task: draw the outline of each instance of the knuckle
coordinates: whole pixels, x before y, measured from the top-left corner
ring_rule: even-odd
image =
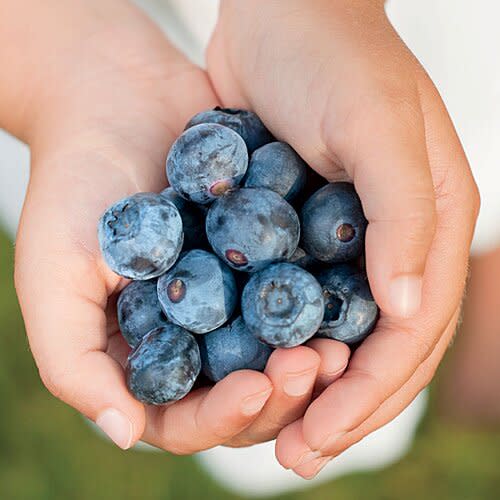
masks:
[[[437,369],[437,367],[426,370],[425,374],[420,385],[420,390],[422,390],[429,385],[432,381],[436,373]]]
[[[61,374],[56,371],[49,368],[40,368],[39,373],[41,380],[44,385],[49,392],[58,399],[63,399],[65,392],[63,385],[64,375],[60,376]]]
[[[386,118],[391,117],[403,126],[410,127],[415,127],[421,119],[421,113],[417,94],[409,92],[408,89],[404,88],[397,84],[386,84],[381,87],[377,96],[377,101],[376,108],[380,114]]]
[[[271,441],[277,438],[278,432],[276,431],[270,431],[266,432],[262,431],[257,434],[250,432],[249,433],[245,432],[240,435],[234,437],[225,442],[222,446],[233,448],[244,448]]]
[[[426,198],[417,198],[403,219],[406,227],[406,238],[409,242],[418,244],[422,242],[426,242],[431,240],[434,234],[437,220],[434,199]]]
[[[240,437],[234,437],[222,445],[222,446],[230,448],[244,448],[249,447],[255,444],[255,442],[248,438]]]
[[[471,189],[471,193],[469,197],[473,216],[474,220],[478,217],[480,211],[481,205],[481,197],[480,192],[476,183],[474,181]]]
[[[41,368],[39,368],[39,372],[42,382],[47,389],[53,396],[71,406],[77,407],[82,401],[81,383],[78,382],[79,378],[69,366],[55,366],[52,362]]]
[[[203,450],[205,448],[198,446],[193,446],[194,442],[189,442],[189,436],[183,435],[183,433],[173,432],[168,422],[168,419],[164,419],[161,425],[157,427],[158,431],[158,439],[159,445],[162,449],[175,455],[182,456],[191,455]]]
[[[231,426],[221,424],[219,425],[214,426],[210,429],[210,433],[217,441],[221,442],[224,442],[229,439],[234,435],[234,429],[231,428]]]
[[[369,370],[358,366],[349,370],[344,376],[346,379],[350,378],[354,378],[358,379],[363,386],[368,388],[366,392],[374,395],[376,401],[380,404],[384,399],[384,395],[383,388],[385,385],[381,379],[375,374]],[[350,429],[345,429],[348,431]]]
[[[204,449],[201,447],[193,446],[194,442],[189,442],[189,437],[181,433],[173,432],[171,428],[167,428],[166,421],[169,419],[165,419],[159,429],[158,441],[161,448],[175,455],[182,456],[191,455]]]
[[[165,443],[162,447],[164,450],[177,456],[188,456],[203,450],[192,449],[187,447],[180,444]]]
[[[416,330],[412,328],[407,328],[404,333],[409,343],[413,344],[413,350],[416,354],[416,361],[421,362],[428,357],[434,348],[436,341],[431,341],[425,337],[423,333]]]

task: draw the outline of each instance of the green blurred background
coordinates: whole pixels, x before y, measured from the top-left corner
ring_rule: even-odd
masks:
[[[76,412],[54,399],[42,386],[29,351],[13,285],[13,245],[0,229],[0,500],[56,500],[60,499],[79,500],[185,499],[226,500],[241,498],[223,490],[202,471],[194,460],[188,457],[175,457],[165,453],[150,453],[138,451],[122,452],[98,436]],[[419,429],[413,448],[400,462],[380,472],[357,473],[305,491],[274,497],[288,500],[357,499],[380,500],[385,499],[493,500],[500,499],[500,432],[475,431],[455,426],[439,419],[431,399],[431,406]],[[437,381],[430,394],[435,395]]]

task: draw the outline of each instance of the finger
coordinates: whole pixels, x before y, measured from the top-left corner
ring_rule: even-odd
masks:
[[[313,449],[328,448],[328,440],[336,440],[335,434],[342,434],[360,424],[409,379],[417,368],[428,356],[450,321],[460,302],[467,272],[468,253],[477,210],[474,184],[471,180],[468,165],[441,101],[429,93],[423,99],[427,130],[432,137],[429,155],[432,164],[436,166],[437,188],[438,231],[433,243],[424,278],[424,300],[419,314],[411,320],[395,320],[382,313],[375,331],[356,351],[344,376],[328,388],[311,406],[305,416],[304,433],[307,442]],[[335,422],[324,420],[333,408],[337,408]]]
[[[329,451],[333,456],[337,456],[369,434],[373,432],[392,420],[404,410],[432,380],[441,360],[445,353],[455,333],[457,321],[460,312],[457,308],[457,311],[444,334],[440,339],[432,353],[419,367],[409,381],[405,383],[403,387],[381,405],[378,410],[356,428],[346,433]]]
[[[128,357],[131,351],[130,347],[125,340],[120,331],[119,331],[108,337],[108,344],[106,352],[109,356],[121,365],[124,370],[125,370],[127,363]]]
[[[274,59],[274,52],[260,54],[257,61],[253,60],[252,69],[264,76],[257,81],[247,65],[239,69],[240,81],[229,90],[227,82],[214,82],[223,99],[251,104],[280,139],[289,142],[306,161],[331,181],[337,180],[342,166],[354,182],[369,223],[366,236],[366,251],[370,281],[376,301],[385,312],[398,317],[412,317],[420,308],[423,276],[427,257],[435,232],[436,212],[433,184],[425,142],[426,137],[418,87],[415,83],[416,64],[382,15],[371,10],[359,14],[369,16],[370,22],[378,24],[377,39],[367,37],[366,30],[359,30],[360,19],[343,19],[342,23],[333,12],[311,9],[297,18],[297,10],[289,6],[273,5],[268,7],[269,11],[280,10],[294,20],[294,34],[287,33],[286,43],[280,40],[280,30],[264,38],[280,48],[280,54],[289,60],[300,42],[301,53],[315,53],[306,63],[309,73],[297,65],[280,66],[280,62]],[[330,29],[318,30],[312,37],[309,31],[311,25],[324,26],[326,22],[331,23]],[[343,78],[336,78],[340,60],[345,66]],[[279,67],[281,79],[275,79],[269,69]],[[305,96],[303,101],[290,99],[291,94]],[[288,117],[301,116],[301,121],[290,123]],[[221,65],[214,57],[212,71]]]
[[[282,429],[277,438],[275,446],[275,452],[278,462],[286,469],[294,469],[322,457],[321,451],[316,450],[312,450],[307,444],[304,439],[303,432],[303,419],[301,418]]]
[[[56,261],[32,262],[27,266],[23,243],[18,244],[16,283],[31,348],[35,357],[42,380],[51,393],[72,406],[99,425],[106,434],[121,448],[128,449],[142,436],[145,420],[144,406],[132,397],[126,386],[124,372],[120,364],[105,353],[107,347],[106,318],[104,312],[107,291],[100,285],[91,290],[100,280],[85,260],[65,255],[65,262],[74,271],[78,269],[83,271],[84,280],[73,282],[57,264],[57,255],[52,256]],[[35,274],[31,272],[31,263],[36,270]],[[79,292],[75,296],[74,286]],[[76,277],[72,271],[71,278]]]
[[[360,425],[411,378],[416,370],[432,351],[435,342],[432,336],[423,329],[414,330],[408,325],[401,330],[395,325],[381,319],[375,331],[358,349],[353,356],[348,368],[342,377],[328,387],[309,407],[304,417],[304,438],[312,450],[321,450],[324,456],[343,435]],[[335,420],[329,417],[335,413]],[[452,317],[449,322],[456,321]]]
[[[230,374],[212,388],[205,388],[194,391],[183,399],[169,406],[162,408],[149,407],[147,411],[148,420],[143,440],[153,445],[177,454],[189,454],[223,444],[247,427],[258,415],[269,398],[273,389],[270,381],[264,374],[249,370],[242,370]]]
[[[350,141],[356,142],[356,148],[337,149],[337,154],[351,176],[361,200],[368,223],[366,235],[366,261],[370,283],[374,297],[383,311],[391,315],[404,318],[413,316],[419,311],[421,304],[423,278],[427,258],[435,232],[436,218],[435,193],[427,156],[424,124],[417,89],[398,89],[401,101],[396,101],[381,94],[370,113],[358,116],[353,124]],[[370,130],[377,130],[377,134],[369,133]],[[338,146],[333,140],[332,147]]]
[[[305,345],[310,348],[316,351],[320,357],[321,361],[313,393],[313,398],[317,397],[327,387],[336,380],[341,377],[348,365],[350,354],[350,348],[345,344],[335,340],[328,339],[314,338]]]
[[[327,455],[327,457],[322,457],[300,466],[294,469],[294,474],[295,473],[304,479],[310,480],[317,476],[322,469],[334,458]]]
[[[118,93],[112,83],[118,76],[109,71],[101,84],[86,86],[65,110],[64,118],[53,112],[50,127],[42,127],[33,142],[33,168],[16,246],[16,285],[31,347],[42,379],[51,392],[93,420],[122,448],[128,448],[141,437],[145,423],[145,408],[128,391],[122,366],[106,352],[116,354],[115,346],[109,344],[108,333],[117,327],[106,315],[109,296],[117,292],[123,283],[103,263],[98,249],[96,229],[98,219],[105,208],[118,199],[138,191],[160,190],[165,183],[164,159],[169,146],[190,115],[217,102],[205,73],[187,62],[176,50],[173,57],[167,41],[161,47],[164,53],[154,71],[135,80],[124,74],[123,85]],[[102,182],[102,172],[106,172],[106,182]],[[99,101],[101,106],[87,105]],[[141,120],[134,119],[140,113]]]
[[[319,451],[313,451],[305,441],[303,433],[303,418],[283,429],[276,440],[276,454],[278,461],[286,468],[295,470],[300,476],[311,474],[312,470],[321,458],[331,458],[337,456],[367,435],[386,424],[400,414],[431,380],[455,332],[455,319],[459,314],[458,309],[456,316],[428,359],[418,368],[413,376],[402,388],[380,406],[380,408],[354,430],[346,434],[329,453],[325,455]]]
[[[272,394],[259,416],[248,428],[227,445],[241,447],[270,440],[274,438],[283,427],[302,416],[310,401],[321,359],[314,350],[303,346],[290,349],[276,349],[269,359],[265,371],[266,376],[270,379],[274,389]]]

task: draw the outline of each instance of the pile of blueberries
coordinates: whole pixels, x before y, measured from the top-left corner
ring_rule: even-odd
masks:
[[[263,370],[274,348],[289,348],[302,344],[314,336],[335,339],[355,346],[374,329],[378,313],[363,266],[364,241],[367,222],[353,185],[345,182],[328,183],[317,176],[288,144],[276,141],[255,113],[244,110],[215,108],[195,115],[171,148],[166,163],[170,186],[161,193],[138,193],[116,202],[100,218],[98,233],[101,251],[109,267],[119,275],[133,280],[120,294],[117,305],[120,329],[131,349],[126,370],[128,387],[137,399],[146,403],[159,405],[181,399],[191,390],[201,372],[215,383],[237,369]]]

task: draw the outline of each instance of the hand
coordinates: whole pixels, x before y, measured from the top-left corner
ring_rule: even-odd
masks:
[[[205,73],[188,62],[170,46],[158,29],[133,7],[121,1],[65,3],[54,0],[42,5],[34,1],[27,15],[40,16],[38,26],[47,26],[63,17],[73,29],[67,34],[60,27],[32,39],[51,42],[40,51],[54,54],[45,67],[38,68],[35,90],[29,92],[29,106],[13,128],[32,145],[32,173],[17,241],[16,254],[16,284],[30,343],[43,381],[52,393],[97,423],[121,448],[128,448],[140,439],[175,453],[190,453],[221,444],[244,445],[275,437],[282,427],[302,416],[314,389],[337,377],[347,363],[349,351],[345,346],[315,341],[311,347],[275,351],[264,374],[250,371],[233,373],[214,387],[196,390],[180,402],[164,407],[145,407],[128,393],[122,368],[129,350],[118,330],[115,307],[116,296],[127,283],[105,266],[98,248],[96,231],[98,218],[110,204],[123,197],[139,191],[158,191],[166,186],[164,161],[169,148],[192,114],[219,104]],[[12,18],[25,19],[19,11]],[[31,46],[25,52],[36,51],[39,47]],[[14,13],[20,4],[12,3]]]
[[[382,311],[375,332],[356,350],[344,375],[329,386],[309,407],[303,417],[280,432],[275,449],[280,463],[304,477],[313,477],[327,461],[398,415],[415,397],[429,383],[454,333],[466,278],[469,247],[479,206],[478,192],[459,141],[443,103],[428,76],[396,34],[385,15],[382,1],[350,0],[329,1],[223,0],[218,25],[208,51],[208,71],[222,104],[255,109],[277,138],[289,142],[314,169],[330,181],[348,178],[354,182],[369,222],[366,239],[367,270],[373,294]]]

